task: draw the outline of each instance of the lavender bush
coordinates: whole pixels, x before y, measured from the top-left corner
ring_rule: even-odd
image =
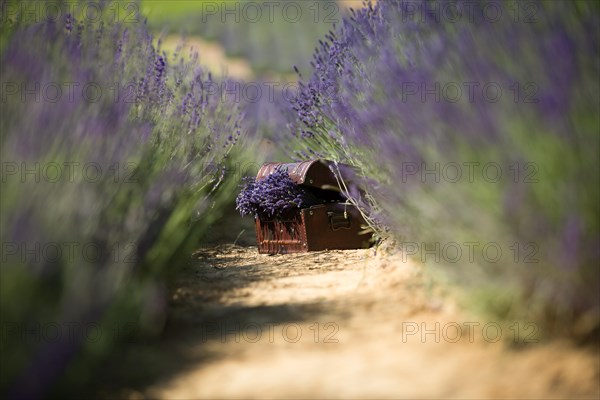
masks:
[[[3,331],[1,388],[8,388],[14,397],[40,398],[59,378],[86,380],[90,359],[106,353],[115,343],[139,333],[152,334],[160,331],[165,321],[167,277],[186,259],[206,229],[220,217],[222,203],[230,201],[235,183],[222,167],[242,156],[235,146],[243,131],[238,105],[207,93],[213,78],[198,65],[197,54],[187,63],[176,53],[170,58],[157,47],[139,15],[137,24],[123,24],[108,20],[78,21],[71,15],[63,15],[61,20],[25,23],[17,18],[3,28],[1,63],[3,97],[0,127],[1,137],[2,183],[0,213],[2,256],[0,304]],[[75,332],[55,340],[28,340],[24,332],[47,332],[48,327]],[[91,326],[95,329],[94,341],[83,334]]]
[[[315,53],[312,76],[302,80],[301,90],[293,105],[298,117],[293,126],[299,148],[297,159],[315,155],[354,166],[359,172],[356,180],[365,192],[351,186],[346,189],[381,236],[393,237],[406,252],[429,265],[446,265],[445,271],[470,286],[475,304],[502,318],[522,318],[545,324],[545,332],[567,332],[585,336],[599,327],[599,263],[598,114],[599,88],[598,5],[590,2],[531,2],[526,10],[521,2],[456,2],[449,12],[445,2],[381,1],[352,13],[335,32],[330,32]],[[503,253],[501,257],[482,255],[482,247],[491,243]],[[456,243],[464,254],[444,257],[444,246]],[[482,14],[491,4],[500,14]],[[473,258],[464,243],[476,243]],[[427,257],[425,248],[433,249],[437,255]]]

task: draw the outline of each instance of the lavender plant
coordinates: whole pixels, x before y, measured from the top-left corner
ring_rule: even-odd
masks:
[[[17,19],[3,37],[1,61],[3,97],[0,124],[2,179],[0,218],[2,257],[0,292],[1,323],[11,331],[1,342],[2,369],[0,386],[18,398],[41,398],[60,377],[85,381],[90,359],[100,356],[132,332],[157,333],[165,321],[168,277],[188,256],[204,232],[220,217],[223,202],[231,200],[235,182],[222,168],[241,154],[235,147],[243,132],[238,104],[210,94],[211,76],[199,66],[197,53],[186,63],[176,53],[170,58],[155,45],[140,15],[137,24],[127,25],[105,19],[79,21],[71,15],[62,15],[62,19],[27,23]],[[31,343],[23,339],[22,330],[45,329],[49,326],[78,328],[74,335],[63,335],[57,340]],[[91,324],[102,333],[92,342],[82,334]]]
[[[312,75],[304,81],[293,106],[298,118],[293,124],[299,159],[312,155],[350,164],[359,171],[357,179],[365,195],[351,187],[346,190],[381,236],[391,236],[406,250],[417,244],[416,257],[428,264],[451,266],[444,270],[471,286],[478,305],[504,318],[522,318],[545,323],[546,332],[568,332],[586,336],[599,327],[598,282],[599,203],[597,152],[599,119],[597,111],[599,82],[598,45],[598,6],[588,2],[534,2],[534,14],[525,13],[520,2],[456,2],[457,10],[475,9],[471,16],[464,12],[461,18],[443,13],[445,2],[407,2],[383,0],[356,11],[334,32],[330,32],[314,54]],[[447,243],[478,243],[473,259],[466,257],[466,246],[460,260],[423,256],[424,247],[442,249]],[[499,259],[483,256],[481,249],[487,243],[496,244],[504,254]],[[487,17],[481,11],[490,4],[503,12],[500,17]],[[492,165],[494,174],[482,168]]]

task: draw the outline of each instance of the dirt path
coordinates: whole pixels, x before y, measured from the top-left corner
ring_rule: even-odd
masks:
[[[600,366],[597,354],[562,343],[512,345],[513,339],[499,338],[494,325],[468,315],[424,278],[420,266],[402,260],[400,256],[374,256],[374,250],[336,251],[280,256],[257,255],[256,248],[227,246],[198,252],[196,261],[183,271],[171,300],[171,314],[165,335],[142,354],[134,348],[122,356],[123,368],[140,365],[140,377],[123,383],[120,395],[131,398],[143,397],[176,399],[205,398],[362,398],[598,398],[600,394]],[[501,335],[514,335],[505,329]]]

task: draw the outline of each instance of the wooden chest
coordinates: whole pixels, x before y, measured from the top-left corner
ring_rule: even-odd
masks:
[[[286,164],[274,163],[266,163],[258,172],[257,179],[261,179],[267,176],[281,166],[287,169],[289,176],[295,183],[311,189],[324,203],[289,212],[286,216],[278,218],[255,218],[257,243],[259,252],[269,254],[279,254],[338,249],[351,249],[366,248],[370,246],[371,233],[365,233],[366,223],[357,208],[344,202],[339,192],[331,189],[338,186],[336,178],[324,161],[315,160],[303,162]]]

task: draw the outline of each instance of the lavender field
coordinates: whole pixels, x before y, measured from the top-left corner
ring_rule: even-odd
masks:
[[[0,243],[0,390],[6,398],[599,398],[600,351],[600,5],[591,1],[274,1],[5,1],[0,2]],[[368,249],[259,256],[253,218],[278,218],[321,203],[321,190],[332,190],[345,207],[357,207],[372,238]],[[265,161],[293,162],[325,159],[338,184],[312,191],[298,185],[281,169],[259,182],[254,178]]]

